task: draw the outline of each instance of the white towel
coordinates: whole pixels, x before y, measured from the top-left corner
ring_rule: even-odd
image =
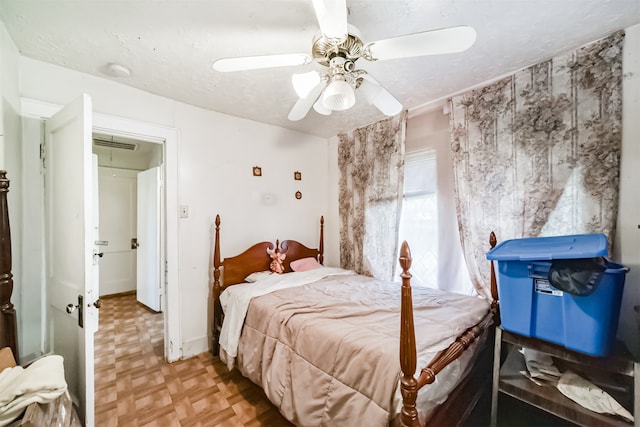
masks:
[[[524,355],[526,366],[531,379],[543,380],[555,385],[561,374],[555,365],[554,365],[552,357],[547,354],[528,348],[523,348],[522,351]]]
[[[18,417],[30,403],[46,403],[54,400],[66,391],[67,385],[64,376],[63,358],[58,355],[49,355],[38,360],[26,368],[20,366],[4,369],[0,374],[0,426],[5,426]]]
[[[634,421],[632,414],[623,407],[610,395],[598,387],[574,373],[570,371],[566,371],[559,380],[557,386],[561,393],[585,408],[600,413],[606,413],[620,416],[633,423]]]

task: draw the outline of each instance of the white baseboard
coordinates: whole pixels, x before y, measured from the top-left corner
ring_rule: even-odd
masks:
[[[210,341],[207,336],[183,342],[182,347],[182,358],[185,359],[196,355],[201,353],[210,351],[209,348],[209,343]]]

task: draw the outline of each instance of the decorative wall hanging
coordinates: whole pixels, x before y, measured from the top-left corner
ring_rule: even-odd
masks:
[[[488,245],[486,236],[493,229],[500,240],[522,237],[604,232],[612,246],[618,207],[619,172],[621,142],[622,100],[622,49],[624,33],[620,31],[606,38],[528,68],[488,86],[449,99],[457,211],[463,249],[471,278],[478,290],[488,283],[489,265],[484,258]]]
[[[294,180],[298,180],[298,181],[302,179],[301,172],[297,171],[295,171],[294,174]]]
[[[253,172],[253,176],[262,176],[262,174],[261,167],[257,166],[254,166],[252,170]]]
[[[300,191],[296,191],[295,196],[296,199],[300,200],[302,197],[302,193]]]

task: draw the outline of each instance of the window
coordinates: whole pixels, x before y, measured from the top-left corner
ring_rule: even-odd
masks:
[[[400,221],[399,236],[399,242],[406,240],[411,248],[412,258],[412,285],[438,288],[438,219],[436,159],[435,150],[424,150],[418,152],[407,154],[405,159],[403,203]]]

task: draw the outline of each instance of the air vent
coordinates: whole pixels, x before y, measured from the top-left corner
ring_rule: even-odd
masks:
[[[131,143],[114,141],[110,140],[98,139],[93,139],[94,145],[99,146],[111,148],[115,148],[133,151],[137,149],[137,144]]]

